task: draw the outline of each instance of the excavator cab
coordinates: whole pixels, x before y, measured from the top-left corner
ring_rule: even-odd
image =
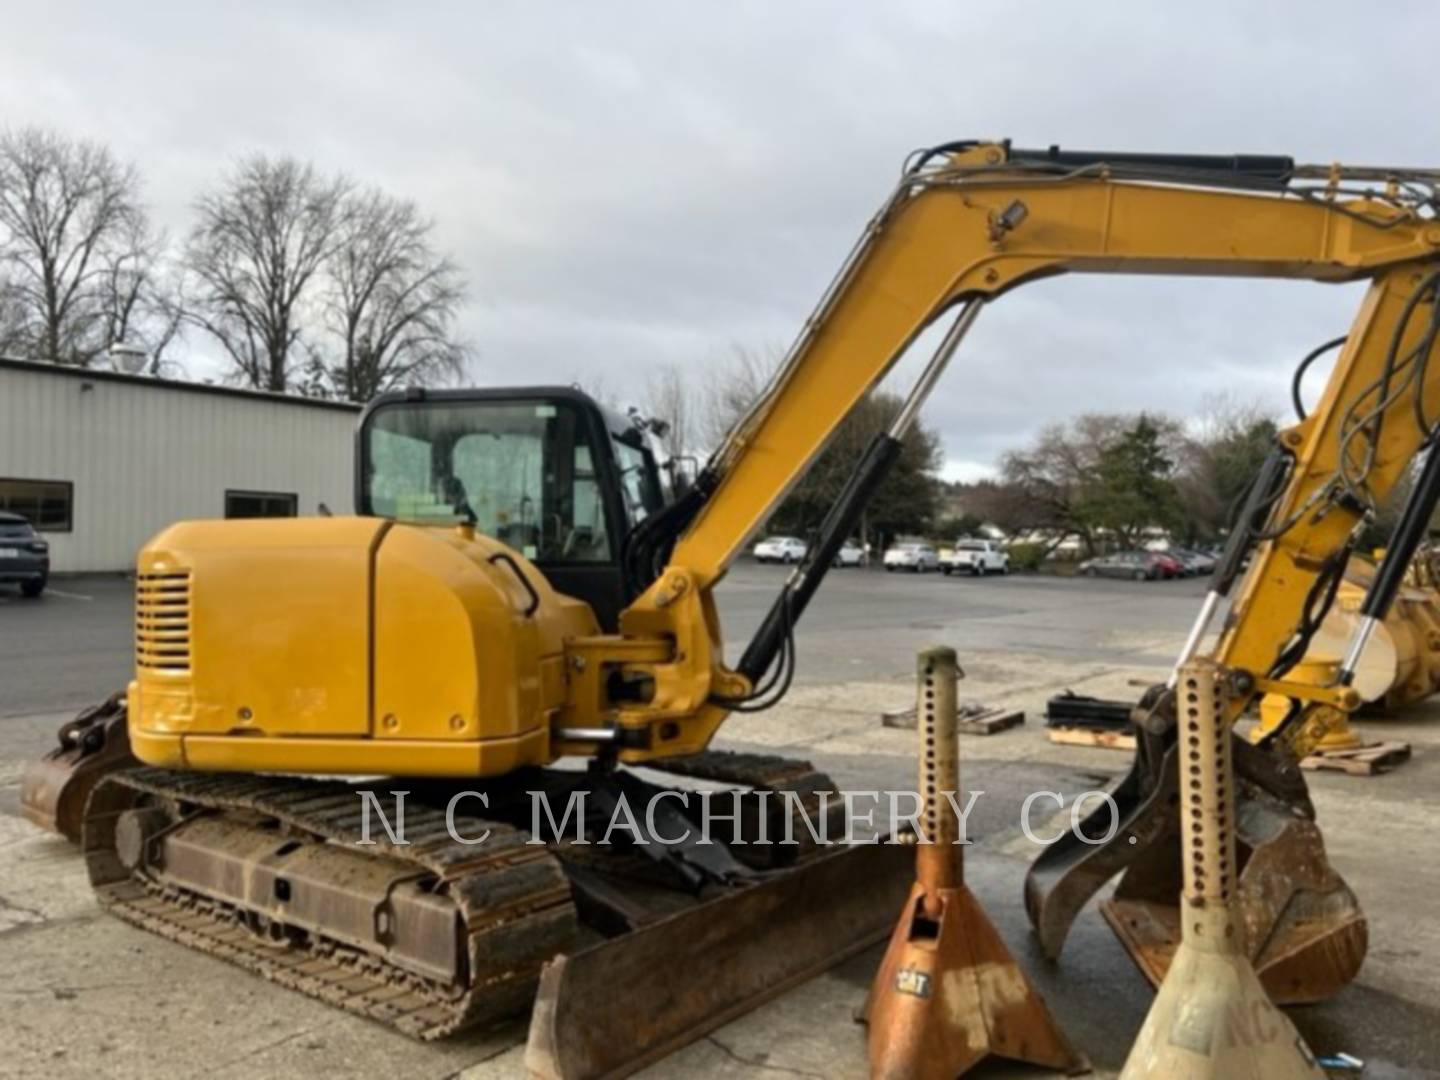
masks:
[[[620,562],[626,540],[636,523],[665,506],[668,486],[648,436],[638,423],[604,408],[578,388],[542,387],[489,390],[411,390],[383,395],[368,405],[357,430],[355,511],[417,525],[467,524],[522,554],[559,592],[587,602],[604,631],[615,632],[620,611],[634,598]]]

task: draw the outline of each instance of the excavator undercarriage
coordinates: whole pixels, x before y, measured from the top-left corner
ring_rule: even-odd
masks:
[[[471,788],[436,783],[372,784],[129,768],[101,780],[91,798],[82,841],[87,870],[103,907],[128,922],[420,1039],[432,1039],[517,1016],[530,1008],[540,986],[530,1050],[538,1075],[589,1076],[637,1067],[641,1058],[685,1041],[883,937],[907,882],[905,853],[895,845],[860,843],[818,848],[813,839],[842,826],[828,779],[803,762],[764,756],[710,752],[666,763],[659,775],[704,786],[664,787],[633,772],[535,770]],[[685,796],[686,805],[711,800],[718,843],[666,842],[707,820],[661,810],[642,826],[646,806],[671,807],[681,801],[662,792]],[[604,1009],[618,970],[641,970],[649,1011]],[[362,789],[383,801],[396,786],[407,790],[400,842],[363,806]],[[549,807],[567,807],[581,789],[588,796],[563,839],[550,831]],[[615,822],[628,820],[647,832],[625,844],[600,844]],[[583,1041],[558,1038],[576,1012],[585,1016]],[[488,802],[483,819],[459,812],[480,795]],[[541,795],[546,801],[541,840],[531,830]],[[692,966],[722,960],[697,987]],[[646,1038],[636,1045],[637,1016],[645,1016]],[[622,799],[634,815],[615,816]]]

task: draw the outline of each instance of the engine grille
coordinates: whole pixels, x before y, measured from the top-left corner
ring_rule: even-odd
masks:
[[[189,571],[173,571],[138,575],[135,601],[136,623],[136,666],[145,670],[187,673],[191,670],[191,580]]]

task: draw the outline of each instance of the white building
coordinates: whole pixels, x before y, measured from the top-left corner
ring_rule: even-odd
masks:
[[[349,404],[20,360],[0,359],[0,509],[23,514],[50,540],[53,572],[130,570],[138,549],[154,534],[173,521],[202,518],[314,515],[322,502],[336,514],[350,513],[353,503],[353,438],[359,407]]]

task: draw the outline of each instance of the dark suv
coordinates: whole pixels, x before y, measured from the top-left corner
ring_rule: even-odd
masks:
[[[15,514],[0,512],[0,583],[18,583],[23,595],[30,598],[39,597],[46,585],[50,568],[49,543],[39,537],[26,519]]]

